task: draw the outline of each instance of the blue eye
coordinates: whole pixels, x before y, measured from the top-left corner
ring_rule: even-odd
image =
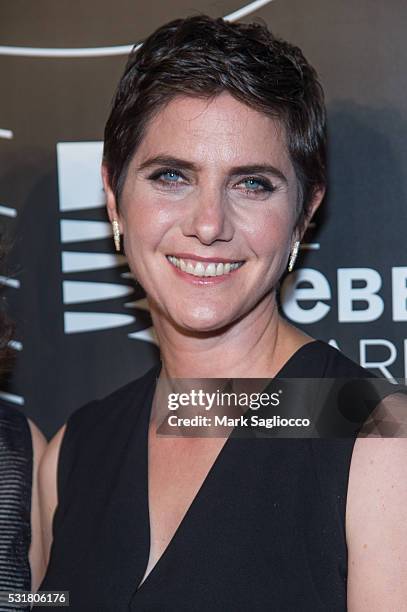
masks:
[[[243,190],[248,194],[253,193],[258,194],[270,192],[274,191],[275,187],[267,180],[254,177],[249,177],[240,182],[247,187]]]
[[[255,187],[259,185],[263,186],[261,182],[259,180],[252,178],[248,178],[250,179],[245,179],[244,183],[249,184],[251,188],[252,187],[254,186]]]
[[[170,168],[161,168],[153,173],[148,179],[159,184],[163,187],[170,189],[177,189],[183,185],[183,181],[178,179],[184,179],[185,177],[179,172],[174,169]]]
[[[167,170],[169,171],[162,172],[160,176],[163,177],[165,177],[171,181],[169,182],[175,182],[174,179],[176,179],[180,177],[180,175],[176,172],[172,170]]]

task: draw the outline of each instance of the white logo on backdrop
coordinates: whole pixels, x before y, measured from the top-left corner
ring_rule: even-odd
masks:
[[[91,241],[97,241],[112,236],[110,222],[83,219],[83,212],[80,219],[64,218],[63,214],[104,208],[105,200],[100,172],[103,144],[98,142],[57,143],[59,203],[61,213],[60,230],[62,247],[61,258],[61,265],[63,276],[64,330],[66,334],[81,333],[114,328],[128,325],[137,321],[135,309],[149,310],[145,299],[124,303],[130,314],[92,311],[92,303],[112,299],[125,298],[134,292],[134,287],[120,282],[116,283],[70,280],[70,274],[121,267],[127,262],[124,256],[102,251],[70,250],[71,245]],[[157,339],[152,326],[127,335],[129,338],[151,342],[157,344]],[[88,304],[88,308],[82,311],[70,310],[69,305]],[[118,276],[118,280],[131,278],[131,273],[127,271]]]
[[[128,55],[133,48],[134,44],[126,45],[83,48],[48,48],[9,46],[0,45],[0,55],[43,58],[43,57],[66,58],[101,57],[123,55]],[[272,0],[253,0],[253,1],[227,15],[223,16],[223,20],[232,22],[237,21],[245,17],[272,2]],[[137,48],[143,44],[139,43]]]
[[[332,308],[332,301],[337,298],[338,323],[368,323],[380,319],[385,309],[384,299],[379,293],[382,288],[382,277],[377,270],[370,268],[356,268],[338,268],[336,287],[332,290],[329,280],[320,271],[310,268],[300,268],[285,278],[281,288],[281,303],[284,313],[293,321],[300,324],[310,324],[319,322],[328,315]],[[380,374],[393,382],[397,382],[388,368],[396,362],[398,355],[397,347],[387,339],[379,338],[359,339],[359,362],[364,367],[378,370]],[[392,267],[392,318],[395,323],[407,321],[407,267]],[[369,357],[369,347],[374,349],[378,347],[385,356],[382,360]],[[407,378],[407,339],[404,339],[403,346],[405,370],[404,377]],[[338,348],[336,341],[332,339],[329,343]],[[356,308],[357,304],[362,304],[364,308]],[[355,282],[363,285],[355,288]]]

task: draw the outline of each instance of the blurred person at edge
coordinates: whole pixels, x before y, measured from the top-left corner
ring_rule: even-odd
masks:
[[[21,591],[35,591],[43,578],[46,566],[43,551],[40,527],[40,517],[37,480],[39,463],[47,444],[45,438],[36,425],[20,411],[5,400],[0,399],[0,591],[14,593]],[[14,326],[6,312],[4,297],[2,295],[0,310],[0,378],[2,382],[12,366],[12,358],[9,343],[13,332]],[[0,601],[0,610],[31,609],[23,604],[9,605]],[[0,260],[4,265],[5,254],[4,239],[0,237]]]
[[[159,401],[158,384],[165,379],[199,378],[364,377],[374,376],[330,345],[295,328],[280,314],[276,294],[287,265],[292,268],[301,238],[324,196],[326,182],[324,97],[317,75],[298,48],[277,38],[262,24],[231,23],[201,15],[172,21],[160,27],[130,54],[106,126],[102,171],[108,211],[117,247],[122,239],[131,270],[146,293],[161,352],[160,362],[141,377],[104,398],[78,408],[53,438],[41,464],[40,486],[44,510],[45,546],[50,555],[42,590],[69,590],[72,610],[220,611],[283,610],[374,612],[407,610],[407,445],[402,439],[245,439],[233,437],[158,436],[155,430],[167,408]],[[121,367],[112,354],[111,367]]]

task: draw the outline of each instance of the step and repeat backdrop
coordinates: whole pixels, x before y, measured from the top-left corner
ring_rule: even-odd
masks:
[[[300,46],[319,72],[326,94],[329,120],[330,183],[327,196],[303,242],[294,272],[283,279],[280,306],[288,320],[314,337],[325,340],[368,369],[393,381],[407,377],[407,203],[407,86],[405,29],[407,22],[407,4],[402,0],[381,3],[370,0],[308,0],[261,0],[250,4],[233,0],[177,0],[173,2],[121,0],[89,0],[85,2],[4,0],[0,9],[0,220],[3,236],[11,242],[6,271],[2,271],[1,281],[16,328],[12,344],[16,359],[13,372],[3,384],[0,396],[32,417],[50,437],[73,410],[92,398],[100,397],[146,372],[160,357],[143,289],[133,281],[124,258],[114,253],[110,227],[107,222],[100,173],[103,131],[113,93],[131,46],[170,19],[200,13],[250,21],[261,19],[278,35]]]

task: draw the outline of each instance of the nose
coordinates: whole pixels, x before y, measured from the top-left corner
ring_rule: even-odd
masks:
[[[199,193],[194,194],[189,213],[185,215],[182,225],[182,229],[185,236],[193,236],[199,239],[201,243],[209,245],[217,240],[224,241],[229,241],[233,238],[234,232],[233,222],[231,217],[232,213],[228,204],[227,198],[222,189],[218,187],[201,189]]]

